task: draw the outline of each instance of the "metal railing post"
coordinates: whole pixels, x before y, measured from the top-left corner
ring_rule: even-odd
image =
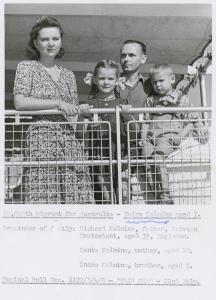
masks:
[[[207,107],[207,103],[206,90],[205,78],[204,73],[200,73],[199,78],[200,88],[201,102],[201,106],[206,107]],[[208,117],[206,112],[203,112],[203,116],[205,120],[206,123],[207,117]]]
[[[117,147],[117,160],[118,178],[118,196],[119,204],[122,204],[122,174],[121,157],[121,140],[120,123],[120,110],[119,106],[116,106],[116,125]]]

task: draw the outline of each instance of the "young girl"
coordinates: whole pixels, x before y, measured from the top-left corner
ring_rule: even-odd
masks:
[[[91,82],[91,90],[89,96],[89,104],[95,108],[114,108],[118,105],[120,105],[124,111],[128,109],[127,101],[119,98],[118,87],[119,69],[117,63],[111,60],[100,60],[95,67],[93,75],[90,80]],[[112,159],[116,159],[116,154],[117,150],[116,143],[116,121],[114,113],[105,113],[99,115],[99,124],[90,124],[88,130],[90,133],[90,154],[93,159],[109,160],[110,154],[110,146],[112,150]],[[96,200],[102,200],[102,203],[109,203],[112,198],[111,194],[113,189],[112,186],[112,181],[115,192],[117,188],[117,173],[116,166],[113,166],[113,177],[110,176],[110,165],[102,165],[93,167],[94,180],[95,184],[95,194]],[[123,125],[122,118],[120,124],[122,146],[125,143],[126,137],[126,131]],[[110,145],[109,126],[108,121],[111,127],[111,145]],[[87,73],[87,80],[89,79]],[[106,121],[104,123],[100,121]]]

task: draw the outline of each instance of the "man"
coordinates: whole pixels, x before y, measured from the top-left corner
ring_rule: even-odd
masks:
[[[140,72],[142,65],[146,63],[147,58],[146,53],[146,45],[140,41],[132,40],[128,40],[123,43],[120,52],[120,61],[123,72],[120,79],[121,84],[120,97],[123,99],[127,99],[128,103],[134,108],[141,108],[145,107],[145,102],[147,97],[151,90],[151,86],[149,83],[149,81],[144,79]],[[130,132],[130,153],[131,157],[136,159],[139,155],[138,146],[138,135],[140,131],[140,126],[135,123],[131,123],[129,128]],[[152,199],[152,195],[148,186],[147,181],[145,175],[138,175],[138,183],[133,186],[137,190],[141,188],[142,195],[138,197],[138,192],[136,192],[136,198],[142,201]],[[124,114],[123,117],[125,123],[130,121],[139,119],[139,113],[132,114]],[[132,174],[139,173],[139,174],[146,173],[142,167],[134,166],[131,170]],[[128,201],[123,199],[123,203]]]
[[[144,43],[134,40],[128,40],[123,43],[121,48],[120,57],[120,61],[123,72],[121,75],[124,80],[124,88],[121,92],[121,97],[128,100],[132,107],[144,107],[145,100],[149,92],[150,86],[146,85],[146,83],[143,77],[140,72],[142,65],[144,65],[147,59],[146,52],[146,47]]]

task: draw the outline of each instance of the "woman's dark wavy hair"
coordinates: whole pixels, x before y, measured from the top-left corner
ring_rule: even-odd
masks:
[[[55,27],[59,28],[60,34],[62,39],[64,33],[62,28],[60,24],[57,19],[54,18],[49,16],[42,16],[36,20],[34,24],[30,33],[30,37],[28,45],[26,50],[26,54],[28,58],[32,59],[37,60],[40,58],[40,54],[36,47],[35,46],[34,42],[37,38],[40,30],[44,28],[51,27]],[[56,58],[61,58],[64,54],[65,52],[62,46]]]
[[[94,69],[93,76],[96,77],[98,73],[98,70],[101,68],[115,69],[116,71],[116,77],[118,78],[120,74],[119,66],[118,65],[115,61],[111,60],[104,60],[106,59],[99,61],[96,65]],[[94,98],[98,92],[98,88],[96,84],[93,81],[91,88],[91,90],[89,96],[91,99],[92,97]],[[118,87],[115,87],[114,93],[115,91],[115,96],[119,98],[120,97]]]

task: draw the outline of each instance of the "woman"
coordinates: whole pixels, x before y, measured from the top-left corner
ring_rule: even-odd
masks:
[[[24,157],[26,161],[32,162],[37,161],[37,165],[29,166],[24,169],[23,188],[25,203],[77,203],[77,204],[94,202],[88,167],[84,164],[67,165],[65,160],[84,161],[87,160],[80,144],[76,139],[73,128],[67,121],[72,116],[81,112],[85,113],[89,111],[89,105],[78,105],[76,81],[73,72],[60,66],[55,63],[55,59],[61,57],[64,53],[62,46],[62,41],[63,31],[59,23],[55,18],[44,16],[36,21],[31,31],[29,44],[27,50],[27,55],[32,60],[20,62],[17,68],[14,87],[14,102],[16,110],[36,110],[57,109],[65,113],[60,115],[43,115],[34,117],[34,124],[30,125],[26,133]]]

